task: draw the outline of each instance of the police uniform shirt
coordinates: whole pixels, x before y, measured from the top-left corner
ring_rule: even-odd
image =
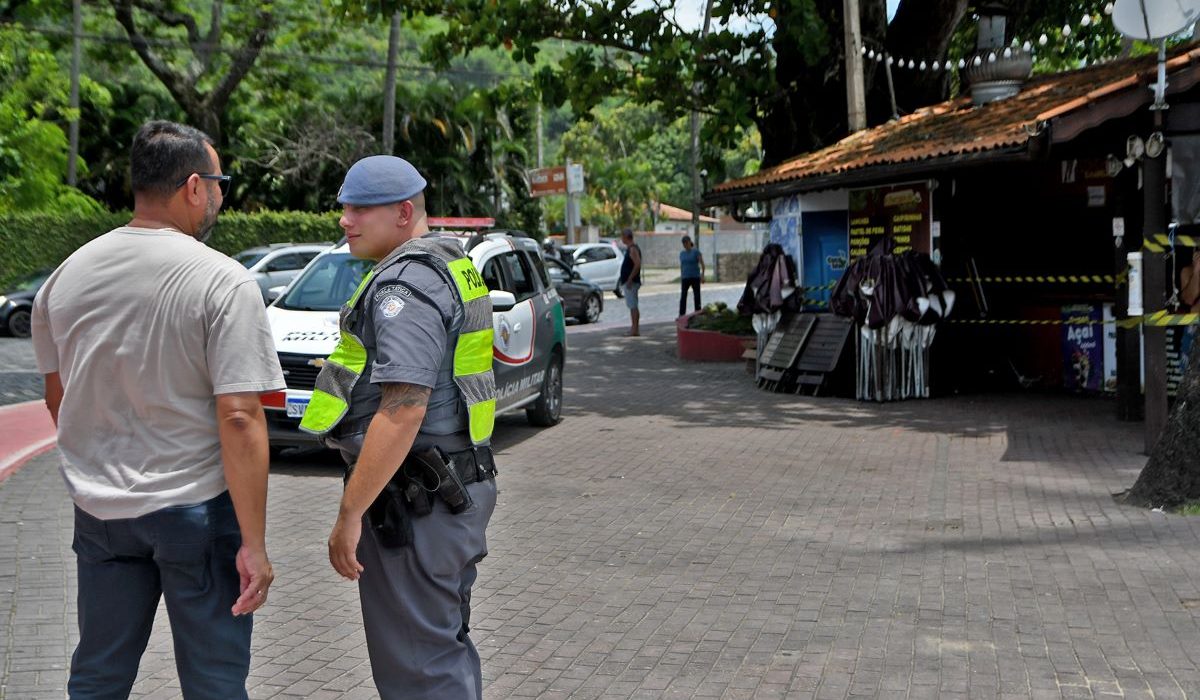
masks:
[[[358,455],[369,423],[380,405],[383,383],[407,383],[432,389],[423,423],[412,448],[418,451],[437,445],[450,452],[470,448],[467,411],[453,378],[453,356],[464,317],[463,309],[449,285],[454,282],[424,262],[407,260],[393,264],[377,276],[365,291],[353,329],[367,350],[367,360],[363,373],[353,388],[349,412],[335,431],[334,445],[350,456]]]

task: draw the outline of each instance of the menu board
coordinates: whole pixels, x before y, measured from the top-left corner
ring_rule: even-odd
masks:
[[[896,243],[893,252],[899,253],[912,249],[928,254],[930,250],[931,223],[932,219],[931,194],[927,182],[849,190],[849,254],[852,259],[864,255],[883,238],[890,237]]]

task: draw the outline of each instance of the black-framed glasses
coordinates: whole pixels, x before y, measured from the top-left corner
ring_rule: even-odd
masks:
[[[221,175],[196,173],[201,179],[210,180],[218,182],[222,197],[226,197],[230,188],[232,177],[231,175]],[[175,188],[177,189],[185,185],[190,175],[176,183]]]

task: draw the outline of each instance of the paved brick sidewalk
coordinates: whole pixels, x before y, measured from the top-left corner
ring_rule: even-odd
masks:
[[[1116,423],[1108,401],[1041,397],[961,398],[881,406],[774,395],[756,390],[738,365],[690,365],[674,360],[668,326],[639,340],[603,333],[571,335],[566,421],[552,430],[530,430],[520,418],[504,419],[499,435],[502,492],[476,594],[475,635],[484,659],[487,698],[891,698],[1200,697],[1200,521],[1116,506],[1108,495],[1131,484],[1142,464],[1140,426]],[[354,588],[337,580],[325,560],[325,540],[340,486],[334,466],[298,459],[277,465],[272,477],[270,547],[280,578],[256,627],[252,697],[373,698]],[[60,697],[74,633],[73,562],[69,547],[70,511],[51,456],[32,461],[0,487],[0,610],[6,611],[2,684],[7,698]],[[145,659],[135,697],[178,697],[163,614]]]

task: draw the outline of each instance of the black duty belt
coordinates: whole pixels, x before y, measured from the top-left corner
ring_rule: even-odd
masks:
[[[455,470],[464,484],[469,484],[494,478],[496,474],[496,468],[494,458],[490,447],[478,447],[456,452],[450,452],[446,454],[453,464]]]

